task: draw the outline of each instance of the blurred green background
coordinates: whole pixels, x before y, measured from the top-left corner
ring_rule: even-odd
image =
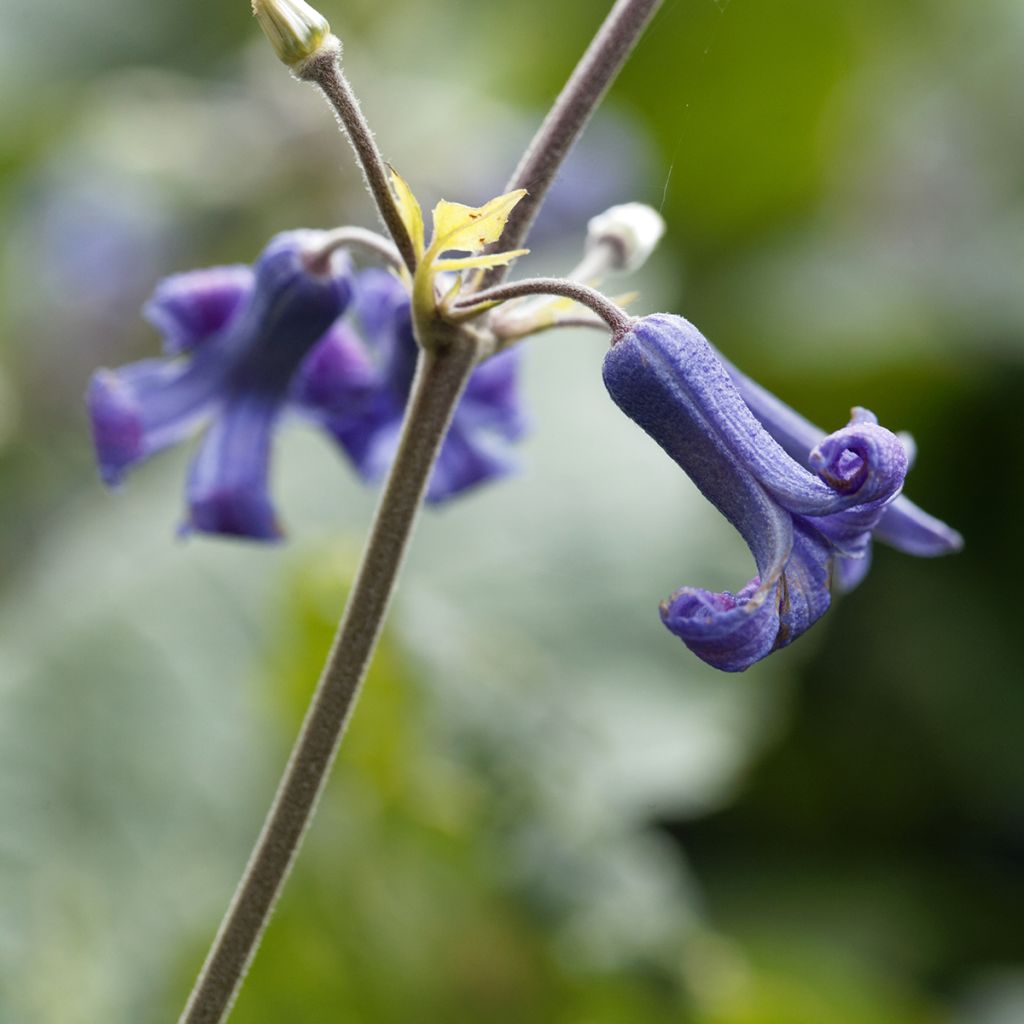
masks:
[[[830,429],[861,403],[920,444],[906,492],[966,535],[964,554],[930,563],[879,549],[870,578],[797,644],[737,678],[707,670],[660,626],[656,602],[684,583],[736,588],[752,573],[743,544],[602,392],[599,335],[555,333],[528,344],[525,387],[535,424],[519,475],[424,518],[380,654],[325,801],[234,1016],[238,1022],[648,1024],[1018,1024],[1024,1022],[1024,708],[1020,606],[1024,365],[1024,7],[1019,0],[668,0],[549,201],[529,269],[562,272],[575,261],[587,218],[615,201],[647,200],[669,220],[666,244],[636,281],[639,311],[683,311],[742,367]],[[137,311],[160,276],[199,265],[252,260],[271,233],[291,227],[374,222],[355,168],[324,104],[273,60],[242,0],[143,5],[121,0],[0,0],[0,936],[0,1021],[12,1024],[146,1024],[174,1020],[253,840],[328,644],[375,500],[324,439],[295,426],[278,439],[274,484],[291,543],[272,549],[175,537],[187,451],[163,454],[112,496],[96,480],[81,398],[91,369],[154,353],[157,340]],[[481,201],[495,194],[606,9],[600,1],[326,0],[322,8],[345,43],[347,68],[384,150],[424,200]]]

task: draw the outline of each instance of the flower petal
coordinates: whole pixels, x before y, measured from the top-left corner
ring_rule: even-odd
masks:
[[[934,557],[960,551],[964,545],[963,537],[955,530],[936,518],[930,515],[908,499],[901,497],[885,510],[873,532],[877,539],[902,552],[919,557]]]
[[[517,346],[489,358],[473,370],[455,415],[458,422],[467,429],[490,431],[508,441],[520,440],[528,429],[528,420],[524,413],[519,392],[519,380],[522,349]]]
[[[227,369],[219,356],[195,361],[190,365],[159,359],[141,361],[113,370],[101,369],[94,374],[86,397],[101,477],[107,485],[119,484],[130,467],[157,451],[188,437],[213,410]]]
[[[269,460],[272,434],[281,406],[258,397],[247,396],[230,402],[209,429],[192,464],[187,485],[188,520],[182,530],[246,537],[259,540],[276,540],[282,536],[268,493]]]
[[[252,290],[254,275],[250,266],[239,265],[210,268],[174,275],[163,280],[143,308],[143,315],[164,335],[164,351],[171,355],[191,351],[211,338],[228,325]]]
[[[318,420],[345,451],[364,480],[376,481],[385,475],[397,449],[401,423],[414,376],[418,349],[413,333],[409,295],[393,273],[371,268],[356,275],[351,318],[364,344],[366,359],[372,368],[361,379],[370,382],[370,394],[332,409]],[[526,427],[518,396],[519,352],[511,351],[490,358],[474,370],[454,415],[428,487],[427,500],[436,504],[489,480],[514,472],[516,464],[507,451],[508,443],[521,437]],[[343,372],[354,377],[358,357],[351,352]],[[341,333],[347,336],[347,323]]]
[[[361,342],[348,325],[337,321],[306,356],[291,383],[290,399],[300,410],[316,417],[357,413],[378,385],[380,374],[372,363]]]
[[[377,482],[385,476],[396,453],[402,422],[403,407],[387,391],[379,391],[363,404],[356,415],[346,412],[321,418],[321,425],[342,448],[350,459],[359,476],[366,482]]]
[[[764,587],[757,576],[735,595],[729,592],[715,593],[692,587],[683,587],[661,605],[661,617],[667,628],[684,641],[691,651],[707,663],[723,671],[734,672],[742,671],[775,650],[779,629],[779,579]]]
[[[429,481],[426,498],[430,504],[437,504],[476,487],[490,480],[505,476],[515,471],[518,463],[505,452],[506,445],[486,433],[469,429],[458,422],[458,412],[444,440]]]
[[[833,584],[837,592],[841,594],[849,593],[857,587],[866,576],[870,568],[872,559],[872,550],[869,544],[860,557],[851,557],[837,556],[834,562]]]
[[[229,387],[235,393],[258,392],[281,399],[289,392],[295,374],[310,351],[345,311],[352,297],[351,273],[347,260],[340,258],[333,260],[325,273],[314,271],[309,258],[323,246],[324,232],[293,231],[276,235],[264,250],[255,267],[255,284],[249,299],[218,343],[235,360]]]
[[[901,494],[883,512],[872,532],[877,539],[907,554],[925,557],[938,556],[958,551],[964,546],[960,533],[925,512]],[[789,455],[803,465],[809,465],[809,453],[826,436],[823,431],[743,373],[722,356],[722,362],[752,412]],[[908,456],[908,467],[914,452],[904,443]]]

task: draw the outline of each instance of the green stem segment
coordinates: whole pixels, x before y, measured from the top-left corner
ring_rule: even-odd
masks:
[[[504,190],[526,189],[529,193],[511,212],[501,239],[494,248],[502,251],[522,248],[548,190],[563,162],[663,0],[617,0],[542,124]],[[490,268],[482,277],[479,288],[484,289],[500,283],[509,271],[507,266]]]
[[[454,410],[477,359],[476,345],[470,336],[454,332],[450,344],[441,350],[422,354],[404,424],[399,448],[381,499],[361,565],[326,664],[265,824],[179,1024],[221,1024],[227,1017],[294,860],[329,774],[380,632],[436,456]]]

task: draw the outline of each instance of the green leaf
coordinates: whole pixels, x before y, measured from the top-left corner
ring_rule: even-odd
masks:
[[[501,265],[505,265],[530,252],[527,248],[499,253],[477,256],[444,259],[435,261],[432,268],[437,271],[453,271],[477,268],[484,268]]]

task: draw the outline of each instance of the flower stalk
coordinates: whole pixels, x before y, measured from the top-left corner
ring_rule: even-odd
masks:
[[[492,304],[532,296],[550,295],[563,297],[589,308],[612,331],[613,341],[629,330],[634,319],[614,302],[595,289],[576,281],[558,278],[534,278],[495,287],[468,295],[463,303],[458,303],[453,307],[456,314],[461,313],[467,320]]]
[[[474,339],[460,331],[443,350],[422,353],[403,428],[402,437],[347,606],[305,720],[263,828],[179,1024],[218,1024],[226,1019],[283,886],[327,780],[375,648],[438,451],[455,408],[477,359]]]
[[[305,720],[257,843],[178,1024],[219,1024],[227,1018],[323,791],[374,651],[435,462],[455,410],[481,354],[481,341],[469,328],[442,322],[428,349],[421,349],[415,380],[403,424],[401,440],[382,495],[356,580]],[[531,193],[509,218],[497,250],[519,250],[548,188],[573,144],[662,0],[618,0],[519,165],[507,193],[525,189]],[[415,279],[419,254],[383,160],[340,65],[341,43],[330,33],[317,37],[318,26],[300,19],[300,49],[308,48],[295,63],[284,39],[274,46],[299,79],[316,84],[330,102],[353,146],[370,191],[404,266]],[[546,292],[581,301],[599,314],[617,336],[628,329],[631,319],[609,300],[578,282],[551,280]],[[480,292],[468,299],[470,306],[538,293],[534,283]],[[295,13],[306,7],[300,0],[261,0],[257,7],[275,7]],[[483,285],[498,285],[504,277],[503,265],[483,274]],[[269,24],[271,42],[279,29],[292,21]]]
[[[404,264],[411,274],[415,271],[417,260],[415,248],[391,189],[387,168],[369,127],[360,109],[358,101],[341,67],[341,43],[335,36],[328,36],[317,52],[292,70],[297,77],[318,86],[335,111],[340,123],[351,143],[363,173],[365,181],[380,215],[398,250]]]

